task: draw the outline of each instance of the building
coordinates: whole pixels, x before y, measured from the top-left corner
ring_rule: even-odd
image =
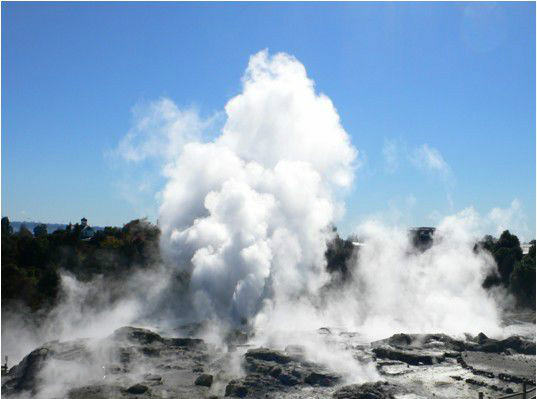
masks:
[[[80,238],[83,240],[87,240],[91,239],[94,235],[95,231],[92,227],[88,225],[87,220],[84,216],[81,220],[81,225],[82,229],[80,234]]]

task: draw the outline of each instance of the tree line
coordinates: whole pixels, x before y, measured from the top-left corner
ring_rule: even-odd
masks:
[[[158,227],[142,219],[133,220],[122,227],[107,227],[94,233],[90,239],[84,237],[84,227],[80,224],[70,224],[63,229],[59,229],[49,234],[46,225],[40,224],[33,229],[33,233],[23,225],[15,234],[7,217],[2,217],[1,225],[2,260],[1,264],[2,282],[2,309],[23,305],[33,311],[52,309],[61,296],[60,270],[65,270],[81,281],[88,281],[100,274],[106,278],[121,278],[138,268],[148,268],[154,266],[159,260],[159,249],[158,245],[160,232]]]
[[[80,224],[70,225],[49,234],[45,224],[36,225],[32,232],[23,225],[18,232],[14,232],[8,218],[4,217],[1,221],[2,260],[1,264],[2,290],[2,309],[15,308],[22,305],[34,312],[50,310],[61,298],[60,270],[66,271],[81,281],[89,281],[98,276],[109,279],[121,280],[136,270],[151,268],[160,262],[159,242],[160,232],[159,227],[143,219],[133,220],[121,227],[109,227],[96,231],[92,237],[86,238],[83,233],[85,227]],[[498,239],[488,235],[477,243],[474,250],[487,250],[497,263],[497,272],[486,277],[482,285],[488,289],[500,285],[513,294],[519,306],[535,308],[535,239],[531,244],[529,252],[523,255],[519,239],[508,231],[504,231]],[[344,282],[352,272],[357,249],[353,243],[354,238],[341,239],[334,228],[334,237],[328,244],[326,254],[327,270]],[[428,250],[424,247],[416,250]]]
[[[480,242],[476,246],[476,251],[479,246],[492,254],[497,266],[497,272],[486,277],[483,286],[489,288],[496,286],[502,286],[507,289],[515,298],[519,306],[530,307],[535,308],[536,294],[536,240],[531,241],[531,245],[527,254],[523,255],[522,249],[518,237],[507,230],[505,230],[498,239],[488,235]]]
[[[483,288],[488,289],[495,287],[502,287],[515,297],[517,306],[535,309],[536,297],[536,240],[531,241],[528,253],[524,255],[518,237],[506,230],[498,238],[488,235],[475,244],[474,251],[484,250],[489,252],[497,265],[497,269],[483,280]],[[361,267],[356,261],[356,252],[360,248],[354,246],[352,241],[356,238],[341,239],[334,228],[335,238],[328,243],[326,254],[328,271],[337,274],[344,281],[349,279],[353,267]],[[430,242],[422,243],[418,237],[411,236],[410,241],[415,246],[417,251],[425,251],[432,245],[433,235]]]

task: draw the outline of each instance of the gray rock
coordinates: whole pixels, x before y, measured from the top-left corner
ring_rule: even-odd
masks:
[[[195,385],[205,386],[210,388],[213,382],[213,376],[209,374],[200,374],[195,381]]]
[[[191,349],[195,349],[206,350],[207,348],[205,343],[202,339],[190,338],[171,338],[166,342],[170,345],[174,346],[187,348]]]
[[[86,364],[92,360],[91,354],[86,349],[84,340],[71,341],[63,344],[57,341],[50,342],[35,350],[29,354],[17,365],[11,368],[6,376],[2,378],[2,395],[25,391],[29,391],[35,394],[42,382],[40,374],[45,365],[55,360],[68,361],[76,362],[80,364]]]
[[[206,366],[208,359],[207,347],[202,340],[189,338],[166,338],[148,330],[131,327],[122,327],[106,338],[95,340],[80,340],[65,342],[51,342],[33,351],[9,371],[8,375],[2,377],[2,395],[6,398],[29,394],[38,397],[47,384],[53,383],[64,387],[64,392],[58,393],[59,397],[67,397],[75,399],[98,398],[123,398],[132,397],[131,392],[145,392],[136,394],[139,398],[158,397],[165,395],[180,396],[186,393],[194,397],[199,396],[199,388],[192,383],[196,377],[193,368]],[[80,381],[72,382],[69,375],[61,375],[53,381],[44,381],[45,376],[42,372],[48,365],[60,360],[61,367],[88,367],[94,370],[102,370],[102,377],[89,372],[87,381],[80,387]],[[139,369],[140,364],[151,373],[144,376],[144,381],[126,390],[124,385],[130,378],[124,378],[130,373]],[[167,378],[161,377],[164,372]],[[102,346],[104,351],[98,350]]]
[[[375,383],[355,384],[346,386],[336,391],[332,396],[336,399],[393,399],[396,391],[397,390],[395,386],[387,383],[377,382]]]
[[[285,354],[279,351],[265,348],[258,348],[256,349],[252,349],[248,350],[245,356],[248,360],[248,358],[266,361],[272,361],[281,364],[285,364],[291,361],[291,358]]]
[[[462,341],[454,339],[444,334],[396,334],[388,338],[370,343],[375,347],[389,345],[396,348],[411,349],[432,349],[444,351],[461,351],[468,350],[467,345]]]
[[[242,395],[254,398],[259,398],[271,392],[283,392],[298,387],[307,385],[321,387],[335,386],[340,380],[340,376],[332,373],[320,366],[304,360],[301,355],[295,356],[288,354],[290,353],[264,348],[257,348],[246,351],[244,364],[247,375],[243,378],[231,381],[226,388],[226,396],[244,397]]]
[[[144,377],[145,380],[148,381],[162,381],[162,377],[160,375],[150,374],[146,374]]]
[[[142,344],[150,344],[156,342],[162,342],[163,340],[161,336],[149,330],[127,326],[117,329],[114,333],[114,338],[119,341],[120,340],[126,340],[137,343]]]
[[[522,338],[518,336],[512,336],[500,342],[502,342],[504,350],[511,349],[519,353],[529,355],[536,355],[536,346],[535,342],[529,341]]]
[[[268,374],[273,377],[276,378],[282,373],[282,368],[278,366],[274,366],[269,370]]]
[[[124,394],[123,390],[120,386],[114,385],[93,385],[91,386],[86,386],[78,388],[72,389],[67,393],[67,398],[72,399],[100,399],[121,398],[126,397],[127,394]]]
[[[485,341],[489,339],[485,334],[481,332],[474,338],[474,341],[479,344],[483,344]]]
[[[301,383],[301,380],[291,373],[285,372],[283,372],[279,374],[277,378],[280,383],[286,386],[292,386],[297,385]]]
[[[245,397],[248,393],[248,389],[244,386],[242,382],[238,380],[231,380],[227,385],[225,391],[225,396],[228,397],[237,397],[241,398]]]
[[[127,389],[126,391],[131,394],[142,394],[149,390],[149,387],[145,385],[141,384],[135,384]]]
[[[340,381],[340,377],[332,374],[326,373],[312,372],[305,378],[304,382],[311,385],[330,386],[336,385]]]
[[[503,340],[497,340],[489,338],[481,332],[474,340],[478,344],[469,350],[491,353],[499,353],[504,352],[508,354],[519,353],[529,355],[536,355],[536,349],[535,342],[529,341],[517,336],[511,336]]]
[[[388,345],[384,345],[373,349],[373,353],[379,358],[401,361],[411,365],[431,365],[443,362],[445,358],[444,354],[440,352],[434,352],[411,349],[400,349]]]

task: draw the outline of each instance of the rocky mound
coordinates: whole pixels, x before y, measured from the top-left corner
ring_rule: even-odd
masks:
[[[291,387],[299,385],[321,386],[326,387],[335,385],[340,381],[341,377],[315,364],[306,361],[295,354],[265,348],[249,349],[244,357],[247,375],[243,378],[230,381],[226,387],[225,395],[235,397],[261,397],[268,392],[279,391],[284,391]]]
[[[517,385],[523,382],[534,383],[535,369],[535,344],[516,336],[494,341],[483,334],[463,340],[454,339],[444,334],[397,334],[369,345],[353,343],[353,335],[344,336],[346,348],[358,362],[374,362],[381,377],[391,383],[372,383],[342,386],[343,378],[333,371],[306,360],[301,346],[290,345],[284,350],[265,348],[249,348],[244,343],[247,337],[235,332],[229,342],[232,349],[224,353],[196,338],[175,338],[162,336],[150,330],[132,327],[122,327],[105,339],[62,342],[54,341],[32,351],[2,379],[2,395],[8,399],[21,397],[85,399],[170,398],[213,398],[217,397],[280,398],[391,399],[404,392],[426,398],[431,391],[444,398],[475,397],[476,390],[483,390],[488,394],[521,390]],[[321,331],[329,338],[333,338],[332,334]]]
[[[400,361],[412,365],[431,365],[441,363],[448,357],[456,357],[460,351],[466,350],[464,342],[456,340],[444,334],[396,334],[386,339],[371,343],[373,348],[372,350],[377,358]]]
[[[492,353],[500,353],[504,352],[507,354],[517,354],[536,355],[536,347],[535,343],[524,339],[518,336],[512,336],[502,340],[497,340],[489,338],[484,334],[480,333],[472,340],[478,345],[468,345],[468,350]]]
[[[2,393],[7,399],[22,394],[35,397],[62,397],[73,399],[138,398],[158,398],[181,397],[209,398],[214,396],[259,397],[269,392],[285,392],[292,388],[308,387],[321,390],[339,383],[341,377],[318,365],[307,361],[301,357],[301,351],[291,346],[287,352],[264,348],[251,349],[242,355],[238,352],[222,353],[209,348],[202,339],[190,338],[167,338],[149,330],[132,327],[124,327],[117,330],[110,336],[101,340],[80,340],[68,342],[54,342],[46,344],[30,353],[2,379]],[[246,374],[240,379],[238,369],[234,375],[229,371],[233,356],[239,356]]]
[[[75,399],[166,397],[185,394],[195,397],[207,396],[210,385],[207,375],[200,379],[210,359],[207,346],[202,340],[190,338],[167,338],[148,330],[134,327],[124,327],[117,330],[108,338],[96,341],[80,340],[69,342],[56,342],[48,343],[30,353],[2,379],[2,393],[5,397],[25,393],[38,397],[54,388],[53,396]]]
[[[346,386],[336,391],[332,396],[336,399],[394,399],[396,392],[401,390],[394,385],[384,382],[377,382],[375,383],[355,384]]]
[[[518,336],[512,336],[503,340],[489,339],[485,334],[481,333],[474,337],[469,337],[465,340],[458,340],[443,334],[396,334],[388,338],[371,343],[372,351],[377,359],[377,368],[382,375],[389,379],[404,379],[404,376],[415,375],[420,373],[414,366],[418,368],[433,367],[437,365],[445,370],[452,370],[451,378],[456,381],[464,382],[475,387],[488,387],[492,391],[511,392],[521,388],[511,385],[523,383],[535,385],[535,343],[524,339]],[[444,386],[450,386],[449,382],[443,382]]]
[[[472,351],[494,353],[535,355],[536,351],[535,342],[529,341],[517,336],[512,336],[503,340],[497,340],[488,338],[485,334],[481,333],[467,341],[458,340],[450,337],[444,334],[396,334],[386,339],[378,341],[372,342],[373,352],[380,358],[402,361],[409,364],[418,365],[418,364],[427,365],[435,364],[443,361],[447,357],[456,357],[460,352],[467,351]]]
[[[43,347],[36,349],[29,354],[17,365],[11,368],[6,378],[6,382],[3,381],[2,390],[3,394],[7,394],[14,392],[28,391],[35,394],[39,385],[43,380],[41,373],[45,366],[56,360],[56,361],[75,362],[79,364],[87,364],[92,361],[92,355],[86,348],[84,340],[62,343],[56,341],[45,344]]]

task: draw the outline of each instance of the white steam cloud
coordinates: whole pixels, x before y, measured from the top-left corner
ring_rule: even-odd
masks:
[[[158,101],[151,103],[147,106],[137,106],[133,111],[135,123],[131,129],[120,141],[117,151],[125,160],[137,162],[150,158],[157,158],[167,161],[171,161],[179,155],[183,145],[189,142],[201,140],[204,128],[211,122],[202,120],[195,109],[180,110],[171,99],[163,98]]]
[[[488,217],[493,225],[492,230],[493,233],[498,236],[505,230],[515,231],[519,236],[522,241],[529,240],[534,238],[526,222],[527,218],[522,208],[522,206],[519,200],[515,198],[508,208],[495,207],[489,212]]]
[[[368,245],[361,248],[355,279],[364,290],[354,295],[362,323],[372,334],[380,337],[398,331],[428,332],[439,331],[451,334],[486,331],[492,334],[500,334],[500,316],[498,305],[492,297],[486,294],[482,286],[483,279],[495,268],[493,259],[488,253],[474,250],[474,245],[480,236],[480,218],[471,208],[444,219],[437,225],[433,246],[424,252],[414,250],[405,231],[367,222],[362,227]]]
[[[487,331],[491,334],[500,334],[500,317],[496,301],[481,287],[482,279],[496,267],[490,255],[474,249],[475,242],[483,235],[483,226],[502,221],[507,217],[505,211],[495,210],[485,220],[470,208],[440,221],[434,245],[426,252],[415,252],[405,229],[388,227],[381,222],[367,221],[358,228],[367,244],[360,249],[357,265],[348,265],[353,272],[351,283],[336,292],[325,289],[330,279],[326,271],[326,242],[332,236],[330,225],[342,215],[343,207],[337,196],[341,189],[352,184],[357,154],[340,122],[337,112],[329,98],[317,93],[302,64],[287,54],[270,55],[263,51],[251,57],[243,81],[243,90],[225,105],[225,124],[213,141],[190,140],[188,131],[183,138],[165,136],[163,146],[177,145],[163,153],[141,144],[136,147],[150,156],[161,153],[165,162],[163,173],[167,179],[159,212],[159,225],[162,231],[161,248],[167,260],[190,275],[189,287],[196,317],[200,319],[214,318],[233,323],[245,320],[272,339],[283,331],[311,330],[326,325],[339,326],[348,330],[360,330],[370,338],[378,338],[399,331],[441,331],[454,333]],[[447,177],[451,169],[438,150],[423,144],[414,151],[414,163]],[[172,111],[173,118],[185,116],[166,100],[156,104]],[[388,145],[388,158],[396,157],[394,145]],[[173,125],[186,126],[175,119]]]
[[[304,66],[288,54],[280,54],[270,57],[265,50],[251,57],[243,82],[243,92],[228,102],[225,108],[227,119],[220,136],[210,143],[192,143],[185,145],[180,156],[165,168],[169,179],[164,190],[159,220],[162,231],[162,247],[166,254],[191,273],[191,288],[200,312],[241,319],[251,317],[258,311],[262,300],[287,300],[293,297],[315,293],[327,280],[324,255],[330,224],[342,210],[334,198],[334,189],[349,186],[353,177],[353,163],[357,153],[340,123],[338,114],[329,98],[315,92],[313,83],[307,76]]]
[[[451,168],[445,160],[439,150],[426,144],[423,144],[415,149],[413,155],[412,160],[415,165],[420,168],[433,172],[440,174],[441,177],[445,179],[449,179],[451,174]]]

